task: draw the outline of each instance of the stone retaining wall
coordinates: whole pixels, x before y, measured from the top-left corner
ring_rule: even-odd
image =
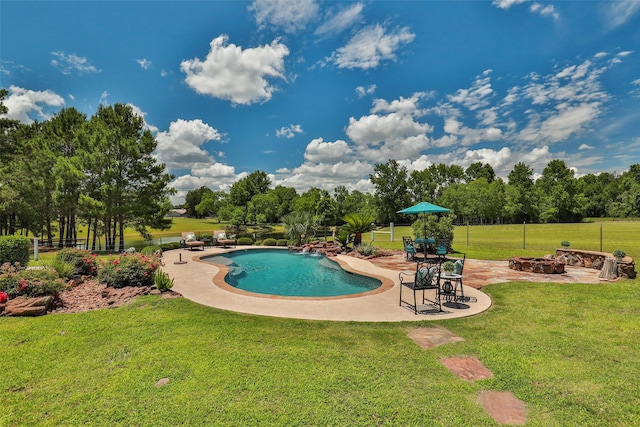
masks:
[[[580,250],[576,250],[563,248],[556,249],[555,259],[559,261],[563,261],[566,265],[597,269],[601,270],[604,264],[605,258],[613,258],[613,254],[603,252]],[[636,278],[635,265],[633,258],[626,256],[621,261],[617,261],[618,277]]]

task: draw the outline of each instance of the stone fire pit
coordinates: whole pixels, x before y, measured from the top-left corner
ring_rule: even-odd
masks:
[[[547,274],[558,274],[565,273],[565,264],[552,258],[542,258],[524,257],[514,256],[509,259],[509,268],[514,270],[538,273]]]

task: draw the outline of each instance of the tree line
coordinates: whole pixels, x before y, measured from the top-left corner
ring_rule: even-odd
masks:
[[[455,214],[457,223],[522,223],[579,222],[585,218],[627,218],[640,216],[640,165],[636,164],[620,175],[610,173],[590,174],[579,177],[561,160],[556,159],[549,162],[536,180],[532,168],[522,162],[517,163],[509,173],[506,182],[497,176],[490,165],[477,162],[464,169],[457,165],[436,164],[420,171],[408,172],[407,168],[392,159],[385,164],[377,164],[370,178],[376,189],[375,198],[381,209],[377,218],[385,222],[398,219],[396,211],[417,201],[429,201],[448,208]]]
[[[86,240],[94,251],[104,238],[105,250],[124,250],[124,227],[132,227],[143,235],[149,235],[148,228],[167,229],[171,223],[165,216],[172,207],[169,198],[173,191],[168,185],[173,177],[165,172],[165,165],[158,162],[153,155],[157,142],[140,117],[128,105],[116,104],[112,106],[101,106],[91,118],[73,108],[63,109],[45,122],[35,122],[28,125],[0,117],[0,235],[33,233],[50,245],[54,245],[53,236],[58,235],[58,247],[72,245],[78,238],[77,227],[80,223],[87,226]],[[8,112],[2,101],[9,92],[3,88],[0,92],[0,115]]]
[[[214,216],[237,225],[282,222],[287,215],[301,212],[313,214],[320,225],[334,225],[343,223],[342,218],[351,213],[373,216],[378,223],[400,223],[413,222],[414,218],[396,212],[421,201],[428,201],[448,208],[454,213],[454,221],[459,224],[579,222],[585,218],[627,218],[640,216],[640,165],[634,164],[623,174],[601,173],[576,177],[574,171],[561,160],[556,159],[549,162],[538,178],[531,167],[522,162],[517,163],[509,173],[506,181],[498,177],[491,165],[476,162],[465,169],[457,165],[434,164],[422,170],[409,171],[395,160],[377,164],[369,177],[375,189],[373,194],[356,191],[349,192],[345,186],[334,187],[333,193],[313,187],[299,195],[294,188],[281,186],[272,187],[266,172],[257,171],[234,183],[227,193],[203,187],[187,192],[184,207],[190,216],[199,217]]]

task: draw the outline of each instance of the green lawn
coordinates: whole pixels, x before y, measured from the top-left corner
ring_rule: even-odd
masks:
[[[611,252],[616,249],[621,249],[634,259],[640,259],[640,226],[640,221],[604,221],[606,222],[559,224],[543,224],[480,226],[460,226],[455,228],[453,248],[457,251],[466,253],[468,257],[479,259],[505,260],[514,255],[529,256],[542,256],[546,254],[553,254],[563,240],[569,241],[572,248],[586,250],[601,251],[600,237],[602,228],[602,251]],[[402,236],[412,236],[411,227],[394,227],[394,242],[390,242],[390,234],[374,234],[374,245],[388,249],[402,249]],[[371,233],[362,236],[367,243],[371,241]],[[380,231],[390,231],[386,228]]]
[[[497,425],[477,403],[477,393],[486,390],[511,391],[527,405],[528,426],[603,426],[640,425],[640,389],[637,385],[640,369],[640,289],[634,280],[595,285],[519,283],[495,284],[484,288],[495,304],[484,314],[464,319],[383,324],[292,320],[237,314],[201,306],[186,300],[165,300],[149,295],[128,307],[78,314],[50,315],[39,318],[0,318],[0,359],[3,373],[0,383],[0,426],[47,425],[230,425],[234,426],[293,425],[391,425],[490,426]],[[542,255],[553,252],[562,240],[569,240],[573,248],[600,250],[600,223],[527,225],[523,250],[523,226],[469,227],[469,245],[466,226],[456,229],[454,248],[473,258],[505,259],[514,254]],[[636,222],[603,223],[603,251],[621,248],[634,258],[640,257],[640,245],[635,238],[640,227]],[[474,356],[495,374],[493,379],[469,383],[454,376],[439,363],[441,357]],[[407,332],[417,326],[442,326],[463,337],[464,341],[424,351],[406,337]],[[175,226],[201,232],[219,228],[219,224],[180,219]],[[410,230],[396,227],[396,242],[385,242],[376,235],[376,246],[401,248],[401,235],[411,235]],[[159,388],[154,386],[161,378],[169,378],[169,383]]]
[[[634,280],[602,285],[563,285],[520,283],[490,285],[485,289],[496,303],[488,312],[471,318],[442,321],[381,324],[304,321],[237,314],[200,306],[187,300],[165,300],[152,296],[141,298],[132,306],[79,314],[53,315],[37,318],[0,318],[0,341],[2,368],[0,426],[46,425],[222,425],[245,426],[282,425],[400,425],[489,426],[496,425],[476,400],[482,390],[511,391],[527,405],[528,426],[603,426],[640,425],[640,388],[636,385],[640,372],[640,291]],[[452,356],[474,356],[493,372],[495,378],[470,383],[455,377],[438,360]],[[424,351],[407,338],[406,333],[416,326],[444,326],[466,340]],[[154,386],[161,378],[169,378],[169,383],[161,387]]]

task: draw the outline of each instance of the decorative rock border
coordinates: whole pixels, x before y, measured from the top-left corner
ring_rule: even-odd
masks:
[[[593,251],[566,249],[567,248],[556,249],[555,259],[568,265],[596,269],[601,270],[604,265],[607,258],[614,258],[611,253]],[[637,274],[635,270],[635,263],[632,258],[628,256],[617,262],[617,272],[618,277],[631,278],[635,278]]]
[[[318,253],[318,254],[330,257],[343,253],[343,251],[339,244],[332,242],[322,241],[317,240],[298,246],[290,247],[290,250],[307,253]]]
[[[514,256],[509,259],[509,268],[514,270],[545,274],[560,274],[565,273],[565,263],[557,259],[551,258],[538,258]]]

